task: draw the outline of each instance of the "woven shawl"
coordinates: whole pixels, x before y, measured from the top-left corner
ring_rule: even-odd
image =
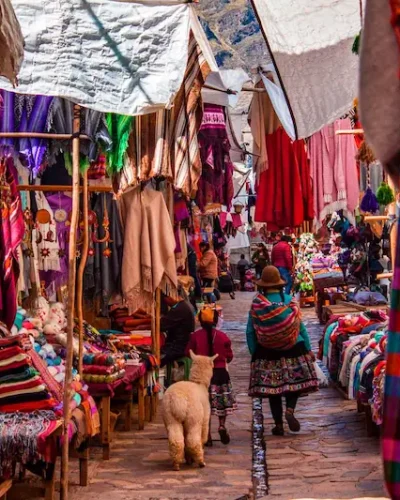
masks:
[[[171,220],[162,193],[148,188],[141,192],[139,187],[121,196],[121,213],[124,229],[124,256],[122,264],[122,289],[130,314],[140,307],[151,313],[155,291],[159,288],[167,294],[173,293],[177,286],[177,278],[175,262],[175,240]]]
[[[259,293],[252,302],[251,313],[257,338],[259,344],[266,348],[280,350],[286,350],[291,348],[296,344],[300,328],[300,311],[297,303],[293,300],[288,304],[272,302]]]
[[[386,485],[392,499],[400,499],[400,388],[400,232],[398,227],[394,276],[392,284],[390,317],[387,347],[387,358],[384,403],[382,438],[382,447]]]

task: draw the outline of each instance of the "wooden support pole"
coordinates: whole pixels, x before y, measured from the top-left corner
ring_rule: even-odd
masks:
[[[397,229],[398,225],[396,222],[390,232],[390,237],[391,259],[391,263],[392,269],[395,269],[396,250],[397,234]],[[395,202],[388,205],[388,213],[389,217],[396,217],[396,204]],[[391,176],[388,175],[388,179],[387,179],[389,187],[396,193],[396,187]]]
[[[160,329],[161,311],[161,290],[158,288],[156,291],[155,317],[155,351],[154,353],[156,357],[158,362],[160,363],[160,354],[161,342],[160,337],[161,333]]]
[[[0,132],[0,138],[25,138],[27,137],[32,138],[51,139],[60,140],[70,140],[74,138],[72,134],[62,134],[48,133],[26,132]],[[78,139],[87,140],[91,139],[86,135],[80,135]]]
[[[64,393],[63,406],[64,414],[61,475],[61,492],[60,496],[61,500],[68,500],[68,482],[69,460],[69,446],[68,429],[70,418],[70,409],[73,355],[73,337],[75,310],[76,265],[77,232],[79,213],[79,157],[80,141],[79,137],[80,127],[80,106],[74,104],[73,121],[72,158],[72,213],[70,225],[69,240],[69,265],[68,288],[67,332],[67,348]]]
[[[89,246],[89,203],[88,180],[88,175],[86,170],[82,175],[83,181],[83,243],[80,262],[78,271],[77,286],[77,308],[79,328],[79,373],[82,377],[83,371],[83,320],[84,322],[83,313],[83,286],[84,274],[87,261]]]
[[[55,185],[18,185],[17,187],[18,191],[22,191],[47,192],[73,192],[73,186]],[[94,192],[98,193],[103,192],[112,192],[113,190],[111,186],[103,185],[88,185],[88,192]],[[78,187],[79,192],[83,191],[83,186]]]

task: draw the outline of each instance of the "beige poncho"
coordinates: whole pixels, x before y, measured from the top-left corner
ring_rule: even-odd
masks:
[[[154,294],[157,288],[168,294],[175,294],[177,286],[177,278],[174,252],[176,244],[171,220],[162,193],[148,188],[142,191],[140,187],[123,195],[120,200],[122,222],[124,229],[124,251],[122,267],[122,289],[130,314],[138,308],[143,308],[150,312],[154,301]]]

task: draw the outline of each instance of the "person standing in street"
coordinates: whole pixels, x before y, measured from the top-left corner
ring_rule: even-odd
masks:
[[[284,294],[283,289],[286,283],[282,279],[277,268],[273,266],[268,266],[264,269],[261,280],[256,281],[259,291],[253,300],[249,316],[246,334],[248,347],[252,357],[249,390],[249,396],[259,398],[268,398],[275,426],[272,430],[272,434],[278,436],[284,436],[283,416],[291,431],[297,433],[300,429],[300,424],[295,415],[296,404],[300,395],[318,390],[318,378],[315,367],[315,357],[312,351],[309,337],[305,326],[301,320],[301,313],[298,305],[290,295]],[[283,414],[283,397],[286,403],[286,410]]]
[[[217,256],[208,243],[203,242],[199,245],[202,255],[201,259],[199,263],[199,272],[203,287],[213,287],[215,281],[218,277],[218,260]]]
[[[261,242],[258,246],[258,248],[254,253],[252,257],[252,262],[255,266],[256,276],[258,278],[260,278],[263,270],[269,263],[269,256],[268,251],[264,244]]]
[[[290,295],[292,288],[293,284],[293,280],[292,276],[293,272],[294,264],[292,248],[289,242],[291,239],[289,236],[283,235],[280,241],[274,245],[271,255],[271,259],[272,265],[276,267],[279,271],[281,278],[286,282],[285,289],[285,293]]]
[[[240,259],[237,264],[237,268],[240,278],[240,283],[241,291],[244,291],[246,270],[247,271],[248,270],[250,266],[249,262],[245,259],[245,255],[243,254],[242,253]]]

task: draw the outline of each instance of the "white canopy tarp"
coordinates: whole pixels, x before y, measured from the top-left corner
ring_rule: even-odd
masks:
[[[354,0],[252,0],[271,48],[292,108],[297,127],[298,138],[308,137],[347,112],[357,94],[358,76],[358,57],[352,53],[352,45],[361,25],[360,17],[359,2]]]
[[[79,104],[95,110],[130,115],[145,114],[170,105],[181,84],[186,69],[191,5],[147,5],[115,2],[108,0],[11,0],[20,24],[25,41],[25,57],[19,76],[18,93],[41,94],[65,97]],[[0,87],[12,91],[12,86],[4,79],[0,77]]]

